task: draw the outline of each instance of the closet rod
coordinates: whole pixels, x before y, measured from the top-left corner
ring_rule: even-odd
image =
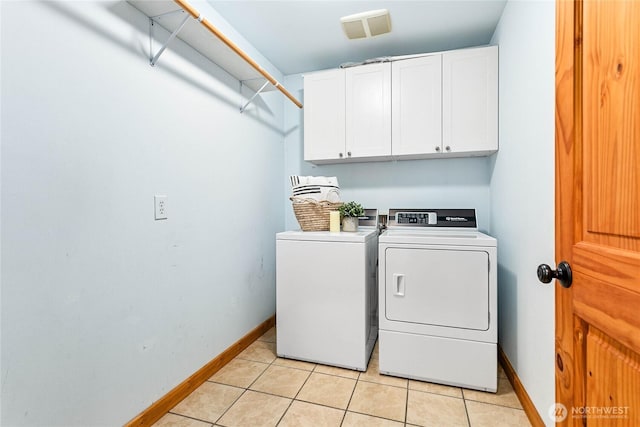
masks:
[[[272,76],[233,42],[229,39],[217,28],[212,24],[187,2],[183,0],[173,0],[177,4],[199,22],[219,39],[263,76],[298,107],[302,109],[303,105]]]

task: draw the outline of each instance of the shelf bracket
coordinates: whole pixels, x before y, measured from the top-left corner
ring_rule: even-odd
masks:
[[[258,91],[256,91],[253,95],[244,105],[240,107],[240,113],[243,113],[246,109],[261,92],[267,87],[270,82],[267,80]],[[242,81],[241,83],[241,89],[242,87]]]
[[[177,35],[183,28],[186,24],[191,15],[185,13],[185,16],[178,27],[173,31],[165,43],[161,47],[155,55],[153,55],[152,43],[153,37],[153,28],[155,20],[160,17],[170,14],[179,12],[184,13],[184,10],[176,10],[176,11],[167,13],[153,17],[150,17],[150,29],[149,33],[150,39],[150,65],[154,66],[158,63],[159,58],[169,44]],[[198,18],[199,22],[202,18]]]
[[[172,15],[176,13],[185,13],[193,18],[201,25],[219,42],[245,62],[252,70],[250,75],[259,74],[264,78],[299,108],[303,108],[302,103],[298,100],[268,72],[236,44],[222,33],[220,29],[215,26],[209,21],[186,0],[161,1],[137,0],[126,0],[133,6],[149,17],[149,33],[150,37],[149,58],[150,65],[156,65],[162,53],[183,28],[188,18],[179,17],[171,22],[168,28],[176,28],[170,35],[158,52],[154,54],[153,43],[154,26],[163,22],[162,18],[166,15]],[[235,63],[231,64],[229,60],[224,60],[219,66],[239,81],[239,76],[246,76],[244,68],[239,70]],[[198,47],[203,40],[200,34],[193,34],[188,30],[181,38],[189,45],[193,41]],[[203,55],[207,58],[216,63],[215,57],[226,58],[226,50]],[[255,97],[255,95],[250,102],[241,107],[241,112],[245,110]],[[180,9],[172,9],[173,2]],[[158,14],[159,9],[167,12]],[[265,85],[258,93],[264,90]],[[179,25],[177,21],[182,21]]]

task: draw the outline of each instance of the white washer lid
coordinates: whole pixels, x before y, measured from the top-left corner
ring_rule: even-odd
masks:
[[[377,228],[373,227],[361,227],[355,232],[340,232],[318,231],[303,231],[299,230],[295,231],[289,231],[281,232],[276,234],[276,240],[282,240],[309,241],[342,242],[364,242],[377,236],[378,232]]]

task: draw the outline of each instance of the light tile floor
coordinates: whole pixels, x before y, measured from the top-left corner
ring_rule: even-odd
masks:
[[[278,358],[275,351],[276,331],[271,329],[164,416],[154,426],[201,427],[221,426],[230,427],[259,427],[266,426],[293,427],[341,427],[463,426],[472,427],[531,426],[504,372],[499,367],[499,386],[496,394],[380,375],[378,371],[377,345],[366,372],[360,372],[305,362]]]

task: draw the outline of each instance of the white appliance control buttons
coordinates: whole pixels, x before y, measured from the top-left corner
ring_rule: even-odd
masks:
[[[429,212],[428,215],[428,224],[430,225],[434,224],[433,225],[437,224],[437,214],[434,212]]]

